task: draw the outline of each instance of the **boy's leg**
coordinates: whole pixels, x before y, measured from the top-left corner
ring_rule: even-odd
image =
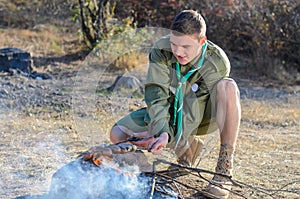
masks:
[[[143,108],[133,112],[119,120],[112,128],[110,132],[110,139],[112,143],[115,143],[124,140],[129,137],[133,135],[133,133],[142,132],[140,133],[147,131],[147,126],[145,122],[144,123],[144,118],[146,114],[146,110],[147,109]]]
[[[217,84],[216,95],[216,104],[217,108],[216,117],[216,121],[220,130],[221,144],[217,165],[215,169],[217,173],[226,174],[224,175],[232,176],[233,172],[233,156],[238,135],[239,128],[241,116],[241,111],[239,95],[239,91],[235,81],[230,79],[222,80]],[[229,179],[225,177],[216,174],[213,178],[213,183],[209,184],[205,190],[208,196],[211,196],[219,198],[228,198],[229,194],[229,191],[213,184],[218,184],[221,186],[230,190],[232,185]]]
[[[215,117],[216,117],[215,108],[212,104],[212,101],[215,101],[214,96],[216,95],[212,95],[206,103],[204,114],[201,122],[197,129],[194,130],[187,141],[186,147],[177,150],[176,153],[178,157],[178,163],[183,165],[190,166],[197,166],[195,163],[200,156],[202,152],[204,145],[204,141],[202,136],[218,131],[218,125],[217,125]]]
[[[178,160],[177,160],[179,164],[191,167],[195,165],[197,159],[200,155],[202,151],[203,145],[203,140],[198,136],[191,135],[188,140],[188,145],[189,147],[181,154],[182,153],[177,154],[178,158]]]
[[[116,143],[122,140],[123,140],[127,139],[130,135],[131,132],[133,132],[126,127],[120,125],[116,125],[114,126],[113,126],[110,132],[110,139],[112,143]]]
[[[218,83],[217,88],[217,94],[216,98],[217,106],[217,111],[216,120],[219,128],[221,132],[221,143],[226,145],[235,146],[237,140],[240,123],[241,117],[241,110],[239,92],[238,88],[234,80],[225,79]]]

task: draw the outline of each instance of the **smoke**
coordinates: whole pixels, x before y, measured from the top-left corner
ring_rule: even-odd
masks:
[[[0,179],[0,195],[3,191],[2,187],[4,187],[4,186],[1,176]]]
[[[150,198],[152,179],[141,174],[137,166],[118,167],[117,163],[116,165],[120,170],[118,171],[110,166],[112,165],[104,164],[98,167],[90,163],[79,160],[76,160],[64,166],[53,175],[51,186],[47,199],[58,199],[56,198],[75,199],[123,199]],[[152,198],[179,198],[173,196],[156,192]],[[129,171],[132,175],[126,175]]]

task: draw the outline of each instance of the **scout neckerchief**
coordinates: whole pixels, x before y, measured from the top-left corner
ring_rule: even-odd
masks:
[[[207,48],[207,42],[203,42],[205,43],[202,46],[201,57],[199,62],[198,63],[197,67],[193,68],[187,72],[184,76],[181,76],[180,68],[180,64],[176,61],[176,73],[178,81],[178,85],[176,90],[174,104],[174,115],[173,126],[176,126],[176,122],[177,124],[177,130],[175,138],[176,141],[175,148],[176,149],[179,142],[182,136],[182,132],[183,114],[183,96],[182,85],[185,84],[188,79],[193,73],[201,68],[203,64],[206,50]]]

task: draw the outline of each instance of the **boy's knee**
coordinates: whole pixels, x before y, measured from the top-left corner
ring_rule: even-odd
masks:
[[[230,97],[239,97],[239,89],[236,83],[233,79],[224,79],[220,81],[219,81],[217,85],[217,95],[219,94],[223,96]]]
[[[120,142],[118,141],[123,140],[127,138],[128,136],[119,126],[115,125],[116,126],[113,126],[110,132],[110,141],[113,143]]]

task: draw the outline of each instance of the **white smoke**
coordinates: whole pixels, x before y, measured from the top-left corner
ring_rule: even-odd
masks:
[[[105,164],[98,167],[89,162],[84,162],[80,160],[76,160],[64,166],[53,175],[51,186],[47,199],[56,199],[58,198],[71,199],[125,199],[150,198],[151,188],[152,183],[151,182],[152,178],[141,175],[137,166],[122,167],[114,166],[118,167],[118,171],[110,166],[105,165]],[[152,198],[178,198],[167,195],[162,196],[161,193],[156,192]],[[132,175],[125,175],[129,172]]]
[[[0,178],[0,197],[2,192],[3,194],[3,189],[4,185],[1,177]]]

